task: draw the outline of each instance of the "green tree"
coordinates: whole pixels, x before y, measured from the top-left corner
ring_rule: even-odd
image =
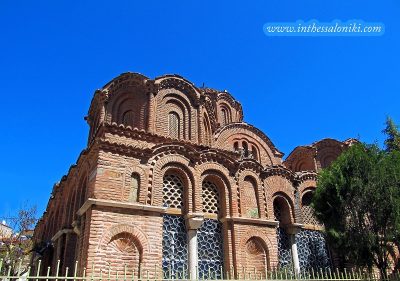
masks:
[[[384,143],[387,151],[393,151],[395,150],[400,151],[400,133],[398,129],[398,127],[394,122],[391,117],[387,117],[386,122],[385,121],[386,126],[383,132],[387,137]]]
[[[386,277],[389,264],[389,256],[400,229],[400,152],[396,151],[387,152],[381,150],[375,145],[360,144],[354,145],[344,152],[327,168],[319,174],[317,186],[312,205],[319,220],[324,223],[329,243],[341,255],[356,265],[370,269],[375,265],[380,271],[382,277]]]

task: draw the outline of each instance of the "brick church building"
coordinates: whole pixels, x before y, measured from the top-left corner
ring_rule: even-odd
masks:
[[[76,162],[54,187],[45,212],[36,227],[34,237],[35,243],[49,246],[35,256],[42,260],[42,268],[55,267],[58,259],[64,273],[67,266],[71,273],[77,260],[79,270],[90,274],[94,263],[96,273],[107,268],[131,273],[147,272],[153,277],[157,269],[172,277],[198,276],[207,278],[211,271],[215,278],[230,274],[240,275],[243,268],[263,274],[276,268],[298,271],[331,267],[334,259],[325,242],[322,227],[313,217],[310,204],[316,185],[317,172],[328,165],[344,150],[353,143],[353,138],[343,142],[331,139],[323,139],[312,144],[296,147],[284,161],[283,155],[262,131],[243,121],[242,105],[227,92],[197,87],[179,75],[165,75],[152,80],[138,73],[124,73],[95,92],[86,119],[90,128],[87,145]]]

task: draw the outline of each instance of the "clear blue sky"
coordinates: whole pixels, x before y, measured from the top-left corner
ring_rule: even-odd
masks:
[[[386,115],[390,115],[400,124],[400,83],[400,4],[398,0],[287,1],[283,0],[235,1],[211,1],[0,1],[0,13],[1,137],[0,185],[1,197],[0,217],[14,211],[26,200],[38,206],[40,215],[45,209],[52,187],[76,160],[86,143],[88,127],[83,118],[86,114],[94,91],[121,73],[129,71],[142,73],[151,78],[168,73],[179,73],[200,87],[204,81],[206,86],[228,91],[242,103],[246,121],[263,130],[286,156],[295,146],[309,144],[326,136],[341,140],[358,136],[364,141],[382,143],[383,137],[381,133]],[[383,37],[266,37],[262,29],[264,22],[295,21],[300,19],[306,21],[313,19],[321,21],[360,19],[365,21],[385,23],[386,31]]]

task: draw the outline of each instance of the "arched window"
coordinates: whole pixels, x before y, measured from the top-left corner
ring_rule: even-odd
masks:
[[[282,196],[277,196],[274,200],[273,202],[274,214],[275,219],[281,223],[279,224],[286,225],[291,224],[292,221],[291,216],[290,206],[288,201]]]
[[[199,279],[222,279],[221,272],[223,268],[223,245],[222,224],[217,217],[210,219],[205,219],[202,225],[198,230],[198,257]],[[206,213],[219,215],[220,210],[220,201],[219,192],[217,186],[210,181],[205,180],[202,185],[202,196],[203,212]]]
[[[284,268],[291,269],[292,267],[292,256],[291,249],[290,238],[288,234],[283,226],[286,224],[290,223],[290,213],[288,203],[283,197],[278,197],[273,200],[274,216],[275,218],[280,224],[276,231],[277,232],[278,248],[278,264],[281,269],[286,269]]]
[[[249,155],[248,150],[248,146],[247,142],[243,141],[242,143],[242,147],[244,152],[244,156],[247,157],[248,157],[248,153]]]
[[[203,212],[205,213],[216,214],[218,215],[220,210],[219,203],[220,205],[219,196],[219,195],[217,187],[212,183],[208,181],[204,181],[202,187],[202,198]]]
[[[181,131],[180,117],[179,116],[176,112],[170,112],[168,116],[168,132],[170,137],[173,138],[179,139],[181,135],[180,131]]]
[[[311,191],[307,191],[309,192],[304,193],[302,197],[302,206],[301,206],[303,222],[305,224],[319,225],[320,224],[316,218],[315,218],[313,210],[311,206],[312,199],[313,195],[313,192]]]
[[[220,122],[221,126],[223,126],[229,123],[230,123],[230,118],[228,109],[224,107],[222,107],[220,111]]]
[[[238,151],[239,150],[239,146],[237,141],[235,142],[234,143],[234,151]]]
[[[129,201],[132,202],[138,202],[139,200],[139,193],[140,177],[138,174],[134,173],[131,176],[131,181],[129,197]]]
[[[164,176],[163,183],[163,206],[165,207],[182,209],[183,184],[181,180],[178,176],[172,174],[168,174]]]
[[[253,160],[254,158],[257,162],[258,160],[258,154],[257,150],[255,146],[252,146],[252,152]]]
[[[210,146],[211,144],[211,128],[210,123],[206,114],[204,114],[203,122],[204,126],[204,140],[205,144]]]
[[[163,239],[162,243],[163,249],[163,255],[162,262],[164,278],[173,279],[183,279],[187,278],[187,236],[184,217],[181,215],[171,215],[167,214],[163,216]],[[163,181],[163,206],[165,207],[182,209],[183,182],[179,177],[173,174],[165,174]]]
[[[122,120],[124,126],[129,126],[133,127],[134,125],[134,112],[131,110],[127,110],[129,111],[124,112]]]

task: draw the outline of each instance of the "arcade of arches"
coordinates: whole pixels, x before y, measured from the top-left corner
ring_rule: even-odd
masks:
[[[124,73],[95,92],[86,119],[90,127],[87,145],[76,162],[54,187],[46,211],[35,228],[34,242],[51,245],[40,253],[44,269],[60,260],[62,269],[72,268],[77,260],[81,271],[86,266],[88,275],[93,269],[97,272],[110,265],[114,271],[128,269],[129,275],[147,271],[155,275],[154,268],[158,267],[165,277],[184,278],[192,276],[220,278],[230,274],[239,275],[243,267],[253,270],[262,275],[276,267],[296,271],[331,267],[336,257],[329,251],[322,233],[323,227],[314,217],[310,205],[316,182],[317,173],[355,141],[351,139],[343,142],[331,139],[324,139],[309,145],[296,147],[283,161],[283,155],[263,132],[243,120],[242,105],[227,92],[197,87],[179,75],[167,75],[151,79],[137,73]],[[97,268],[89,268],[93,262]]]

